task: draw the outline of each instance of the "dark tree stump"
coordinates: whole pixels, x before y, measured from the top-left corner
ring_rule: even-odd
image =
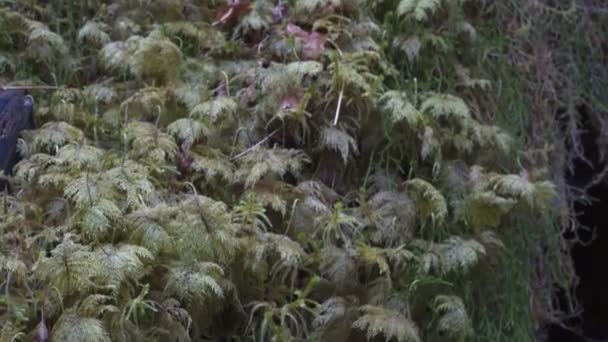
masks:
[[[34,128],[33,113],[33,101],[32,97],[26,94],[24,90],[2,90],[0,87],[0,168],[4,173],[4,175],[11,175],[13,168],[17,161],[17,143],[22,130]],[[6,179],[0,179],[0,189],[6,188]]]

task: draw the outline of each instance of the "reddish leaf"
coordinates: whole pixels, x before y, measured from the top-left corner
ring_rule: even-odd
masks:
[[[246,14],[251,11],[251,5],[248,3],[241,3],[240,0],[231,1],[229,5],[220,9],[217,14],[216,19],[212,24],[213,26],[222,25],[231,25],[235,23],[242,15]]]
[[[44,316],[42,316],[42,317],[35,335],[34,334],[33,341],[36,342],[48,342],[49,340],[49,331],[45,323]]]
[[[275,23],[282,21],[284,17],[288,10],[288,4],[284,1],[282,0],[274,7],[273,12],[273,18]]]
[[[321,55],[325,49],[325,44],[327,39],[325,34],[323,34],[316,32],[311,33],[306,41],[302,50],[302,57],[305,59],[318,59]]]
[[[301,44],[301,57],[306,60],[314,60],[319,58],[325,49],[325,44],[327,40],[327,35],[317,32],[307,32],[297,25],[290,23],[287,26],[287,32],[294,35],[297,43]]]
[[[190,167],[193,162],[193,158],[191,157],[189,152],[190,148],[189,144],[184,143],[180,148],[178,167],[179,172],[182,174],[186,174],[189,170]]]
[[[282,111],[293,110],[299,107],[301,102],[301,97],[296,95],[288,95],[282,99],[281,102],[280,108]]]
[[[332,3],[328,2],[323,8],[321,14],[324,15],[334,14],[337,10],[337,6],[336,6]]]
[[[287,32],[291,34],[293,34],[297,37],[300,38],[304,37],[308,35],[309,34],[297,25],[290,23],[288,23],[287,28]]]

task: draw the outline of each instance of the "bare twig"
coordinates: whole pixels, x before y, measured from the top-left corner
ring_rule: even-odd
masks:
[[[55,86],[0,86],[0,90],[4,91],[5,90],[52,90],[59,89],[59,87]]]
[[[207,233],[211,232],[210,231],[210,226],[204,214],[203,209],[199,201],[198,194],[196,188],[193,183],[189,182],[186,182],[186,185],[190,186],[194,194],[194,201],[197,207],[200,218]]]
[[[342,103],[343,99],[344,92],[344,88],[343,86],[339,93],[338,104],[336,110],[335,117],[333,123],[334,126],[336,126],[338,122],[341,108]]]
[[[267,141],[279,131],[279,129],[277,129],[271,133],[263,139],[258,142],[254,145],[241,152],[232,158],[233,160],[236,159],[237,159],[247,154],[253,150]]]

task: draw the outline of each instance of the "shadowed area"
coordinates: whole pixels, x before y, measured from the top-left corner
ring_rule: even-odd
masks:
[[[608,258],[608,233],[605,228],[605,222],[608,215],[608,187],[604,181],[591,187],[588,191],[589,203],[580,203],[576,208],[579,214],[579,221],[582,226],[578,234],[583,243],[574,246],[572,253],[575,265],[580,281],[577,291],[577,295],[583,307],[582,326],[586,336],[594,340],[608,338],[608,294],[606,290],[608,286],[608,277],[605,276],[606,268],[605,262]],[[586,125],[587,132],[583,138],[586,155],[590,163],[579,160],[571,177],[571,183],[590,182],[601,173],[604,166],[601,159],[600,147],[597,142],[598,134],[596,125],[587,120]]]
[[[581,198],[575,205],[575,209],[580,226],[575,235],[580,241],[573,246],[571,252],[579,282],[575,294],[582,307],[581,318],[572,323],[584,334],[584,338],[558,327],[552,329],[549,342],[604,341],[608,340],[608,294],[606,290],[608,286],[608,280],[605,261],[608,260],[608,231],[606,231],[605,222],[608,215],[608,185],[602,177],[605,166],[602,158],[599,127],[590,120],[585,107],[578,109],[583,118],[584,132],[581,136],[581,142],[585,152],[586,161],[579,158],[574,161],[574,167],[567,180],[570,186],[581,188],[588,187],[585,197]]]

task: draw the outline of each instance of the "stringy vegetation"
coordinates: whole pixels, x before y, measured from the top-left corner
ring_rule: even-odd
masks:
[[[529,263],[542,252],[535,242],[556,239],[553,218],[558,191],[537,165],[524,169],[514,161],[527,152],[512,127],[493,125],[490,99],[498,103],[497,79],[485,78],[481,56],[489,36],[482,36],[486,3],[473,0],[345,0],[251,1],[167,0],[159,1],[0,1],[0,84],[57,85],[56,91],[35,93],[37,130],[24,133],[18,149],[22,158],[11,177],[12,193],[4,195],[0,223],[0,340],[109,341],[195,341],[227,339],[265,341],[463,341],[476,340],[531,341],[538,318],[527,303]],[[508,291],[487,288],[495,280]],[[530,237],[522,252],[518,236]],[[560,245],[549,246],[560,261]]]

